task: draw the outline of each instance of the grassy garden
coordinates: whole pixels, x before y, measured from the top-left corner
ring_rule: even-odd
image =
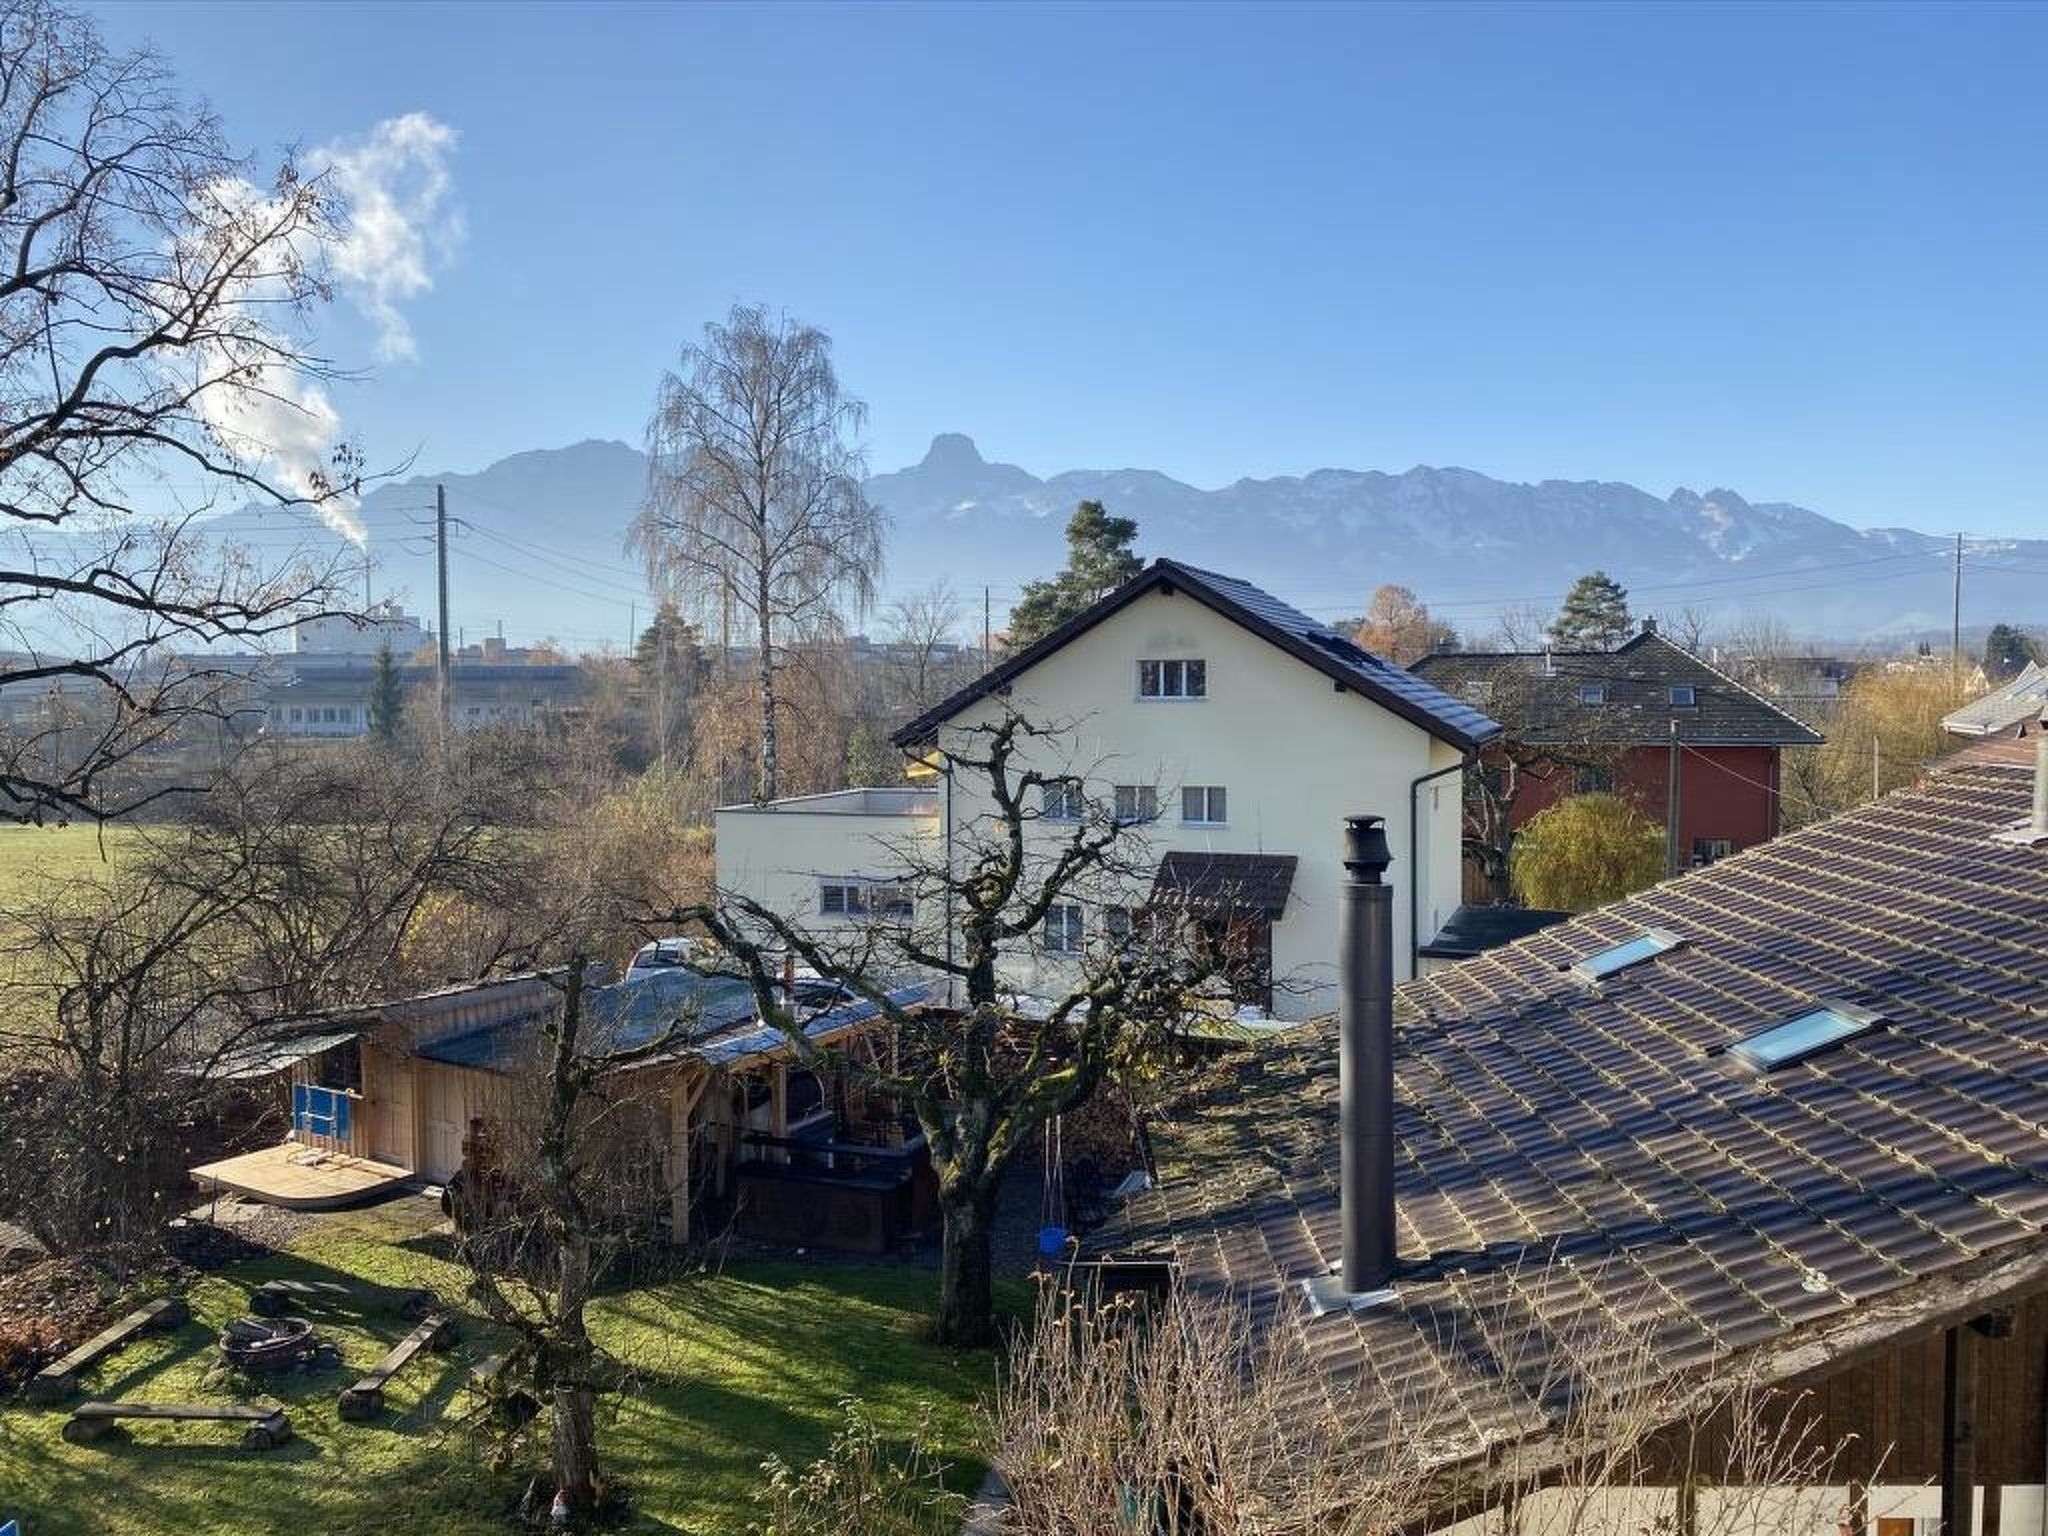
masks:
[[[461,1277],[432,1231],[438,1213],[423,1199],[411,1196],[387,1206],[324,1218],[284,1250],[204,1277],[189,1292],[195,1320],[170,1335],[143,1338],[87,1376],[78,1399],[247,1401],[267,1396],[288,1406],[296,1439],[272,1452],[240,1452],[231,1425],[136,1423],[129,1432],[79,1447],[62,1441],[63,1410],[0,1406],[0,1523],[15,1517],[35,1536],[152,1536],[168,1530],[207,1536],[276,1531],[340,1536],[398,1531],[460,1536],[502,1531],[523,1476],[489,1468],[490,1434],[471,1423],[467,1373],[496,1343],[483,1325],[465,1316],[462,1342],[445,1355],[424,1355],[391,1386],[382,1418],[357,1425],[340,1420],[335,1395],[411,1328],[395,1309],[316,1307],[307,1313],[343,1353],[343,1369],[246,1381],[217,1366],[213,1338],[264,1279],[287,1278],[428,1287],[449,1300],[462,1295]],[[633,1490],[633,1531],[743,1534],[761,1514],[753,1500],[768,1453],[800,1465],[821,1455],[841,1418],[840,1400],[858,1396],[886,1435],[908,1435],[924,1404],[963,1492],[980,1481],[975,1404],[994,1378],[991,1356],[943,1351],[925,1341],[935,1276],[903,1267],[743,1261],[603,1297],[592,1313],[601,1342],[636,1375],[600,1422],[608,1470]]]
[[[57,884],[106,872],[119,860],[124,845],[137,835],[133,828],[87,824],[47,827],[0,824],[0,915],[15,910]]]

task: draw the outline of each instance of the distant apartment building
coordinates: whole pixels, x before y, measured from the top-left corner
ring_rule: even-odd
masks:
[[[388,649],[396,664],[409,707],[432,707],[437,681],[436,669],[428,660],[437,634],[397,603],[386,600],[361,616],[321,615],[295,625],[293,651],[264,667],[260,704],[267,733],[288,737],[347,738],[367,735],[378,656]],[[500,635],[453,649],[450,670],[450,721],[459,729],[535,725],[582,702],[586,680],[579,666],[544,661],[544,653],[507,645]]]
[[[534,726],[581,703],[587,679],[578,666],[459,663],[450,667],[450,721],[458,730],[497,726]],[[266,694],[267,731],[284,737],[360,737],[370,730],[369,702],[375,679],[375,662],[355,659],[351,664],[299,670],[274,682]],[[409,664],[398,669],[409,708],[432,708],[437,681],[434,667]]]
[[[373,657],[387,648],[399,661],[407,660],[433,639],[432,633],[396,603],[387,600],[371,607],[363,616],[328,614],[303,619],[293,627],[293,654],[300,657]]]

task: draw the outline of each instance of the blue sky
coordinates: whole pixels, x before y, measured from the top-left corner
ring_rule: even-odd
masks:
[[[2048,535],[2048,97],[2048,7],[1309,8],[285,6],[158,4],[101,8],[117,40],[153,37],[250,147],[350,140],[383,119],[421,110],[459,130],[453,189],[467,232],[427,292],[406,303],[417,356],[385,363],[337,402],[376,458],[420,450],[421,469],[471,470],[509,452],[603,435],[638,440],[658,375],[682,340],[739,298],[769,301],[832,331],[843,382],[869,402],[872,464],[898,468],[946,429],[1040,473],[1078,466],[1153,466],[1203,485],[1314,468],[1460,464],[1508,478],[1598,478],[1732,488],[1862,523]],[[337,312],[328,345],[348,362],[375,362],[371,327]]]

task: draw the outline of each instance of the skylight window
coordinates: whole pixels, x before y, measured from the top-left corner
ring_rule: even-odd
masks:
[[[1591,706],[1604,705],[1607,697],[1605,684],[1601,683],[1583,683],[1578,687],[1580,705]]]
[[[1727,1054],[1744,1066],[1759,1073],[1791,1065],[1879,1027],[1884,1021],[1878,1013],[1841,1002],[1831,1002],[1802,1013],[1782,1023],[1751,1034],[1729,1048]]]
[[[1673,684],[1669,690],[1669,701],[1672,708],[1693,708],[1697,706],[1697,692],[1694,684]]]
[[[1678,936],[1663,930],[1645,929],[1632,938],[1583,958],[1570,967],[1571,973],[1583,981],[1594,982],[1655,957],[1683,943]]]

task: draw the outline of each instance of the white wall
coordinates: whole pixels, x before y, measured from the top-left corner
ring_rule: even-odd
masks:
[[[1069,725],[1057,743],[1033,743],[1032,759],[1041,767],[1079,773],[1105,801],[1117,783],[1158,785],[1163,816],[1149,830],[1150,849],[1292,854],[1299,862],[1287,910],[1273,933],[1277,1013],[1301,1018],[1332,1006],[1342,821],[1347,813],[1383,815],[1392,851],[1397,980],[1409,975],[1411,878],[1408,810],[1412,783],[1420,774],[1459,763],[1458,750],[1288,655],[1189,596],[1153,592],[1136,600],[1018,678],[1008,699],[980,703],[941,731],[941,745],[967,753],[976,749],[964,727],[1000,719],[1006,705],[1034,722]],[[1457,904],[1460,875],[1460,783],[1456,774],[1421,788],[1419,939],[1426,941]],[[1137,697],[1140,659],[1200,658],[1207,663],[1207,695],[1201,700],[1153,701]],[[1223,828],[1186,827],[1179,820],[1181,787],[1215,784],[1228,790],[1229,823]],[[990,807],[969,771],[956,784],[955,821],[963,829],[989,825]],[[1046,958],[1017,978],[1023,986],[1055,984],[1062,963]]]
[[[720,890],[741,894],[810,931],[826,936],[849,925],[819,912],[819,884],[824,878],[887,877],[905,870],[904,848],[923,849],[928,859],[940,832],[937,814],[869,814],[827,808],[841,797],[823,796],[772,803],[766,807],[744,806],[721,809],[714,814],[717,875]]]

